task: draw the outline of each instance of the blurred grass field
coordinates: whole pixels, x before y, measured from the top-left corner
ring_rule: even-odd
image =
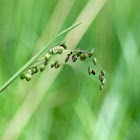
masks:
[[[75,22],[84,21],[82,25],[79,26],[57,40],[54,44],[62,41],[67,40],[69,49],[77,48],[86,49],[94,47],[96,56],[98,61],[106,71],[106,75],[107,83],[102,91],[99,90],[98,76],[93,77],[88,75],[87,70],[88,66],[80,62],[74,64],[71,62],[62,66],[57,70],[47,67],[43,73],[35,75],[30,82],[22,81],[18,78],[0,95],[0,139],[3,140],[87,140],[140,140],[140,63],[140,13],[140,0],[134,0],[65,0],[42,0],[38,1],[32,0],[0,0],[0,87],[14,74],[34,55],[46,44],[61,31],[74,24]],[[63,58],[59,58],[63,61]]]

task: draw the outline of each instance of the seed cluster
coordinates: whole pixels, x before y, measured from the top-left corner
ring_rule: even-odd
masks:
[[[40,72],[44,71],[45,68],[48,63],[51,59],[53,55],[59,54],[61,55],[64,51],[64,49],[66,53],[67,52],[69,51],[66,51],[67,47],[67,46],[66,42],[64,42],[59,45],[53,48],[50,48],[43,58],[40,60],[36,62],[39,63],[37,62],[41,63],[40,62],[42,63],[40,67],[36,64],[35,66],[29,68],[26,74],[21,74],[20,78],[23,79],[27,79],[25,80],[30,81],[33,74],[37,73],[39,70],[40,68]],[[99,68],[100,70],[99,64],[98,66],[97,60],[94,55],[94,49],[95,48],[91,49],[91,51],[77,49],[73,50],[69,50],[71,51],[68,53],[66,59],[65,57],[65,62],[66,64],[69,60],[71,56],[73,62],[76,62],[78,59],[79,57],[80,61],[86,62],[84,61],[89,57],[91,60],[92,58],[93,63],[96,67],[96,64]],[[105,71],[102,69],[100,73],[102,74],[99,75],[99,79],[101,83],[100,88],[100,90],[102,90],[104,85],[106,81],[104,77],[105,75]],[[56,69],[60,67],[60,63],[56,60],[57,61],[52,61],[51,64],[51,68],[56,68]],[[96,71],[90,67],[89,65],[88,70],[89,75],[96,75]]]
[[[39,70],[37,66],[33,67],[29,68],[29,69],[26,74],[21,74],[20,78],[22,79],[26,79],[28,81],[32,80],[31,79],[31,75],[32,75],[38,72]]]

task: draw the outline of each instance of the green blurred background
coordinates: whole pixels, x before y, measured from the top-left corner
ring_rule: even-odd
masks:
[[[0,87],[14,74],[35,54],[59,32],[79,21],[84,21],[84,23],[75,29],[69,32],[68,35],[60,37],[56,42],[67,41],[69,49],[76,48],[86,49],[94,47],[96,56],[98,61],[106,71],[106,75],[107,83],[102,91],[99,90],[99,85],[98,74],[94,77],[88,75],[87,70],[88,66],[79,61],[73,65],[71,61],[66,65],[61,65],[61,68],[57,70],[51,69],[48,66],[45,71],[34,76],[30,82],[22,81],[18,78],[0,95],[0,139],[3,140],[87,140],[140,140],[140,69],[140,38],[140,0],[50,0],[0,0]],[[63,58],[59,58],[63,61]]]

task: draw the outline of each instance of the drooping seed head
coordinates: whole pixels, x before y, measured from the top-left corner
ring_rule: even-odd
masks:
[[[72,60],[74,63],[77,59],[77,56],[75,55],[72,56]]]
[[[104,80],[104,77],[101,75],[99,75],[99,80],[102,81]]]
[[[45,56],[46,61],[49,61],[51,56],[50,55],[48,52]]]
[[[88,71],[89,75],[93,72],[92,71],[91,67],[88,67]]]
[[[103,85],[101,83],[100,88],[101,91],[103,89]]]
[[[25,76],[26,80],[29,81],[31,80],[31,76],[28,72]]]
[[[103,76],[105,75],[105,71],[103,69],[101,72],[102,77]]]
[[[98,64],[97,63],[97,60],[94,56],[93,61],[94,65]]]
[[[76,54],[78,58],[82,53],[82,51],[77,51]]]
[[[25,74],[21,74],[20,79],[24,79],[25,78]]]
[[[67,49],[67,43],[65,42],[61,43],[60,46],[61,46],[65,49]]]
[[[96,71],[92,69],[92,74],[95,75],[96,73]]]
[[[43,63],[40,67],[40,71],[42,72],[45,68],[45,65]]]

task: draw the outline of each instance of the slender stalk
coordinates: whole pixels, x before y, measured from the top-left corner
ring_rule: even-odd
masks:
[[[49,47],[51,43],[60,36],[66,33],[71,30],[83,22],[78,22],[80,23],[75,24],[72,26],[66,29],[60,33],[53,39],[41,50],[32,58],[16,73],[0,88],[0,93],[6,89],[20,74],[24,71],[38,58],[48,47],[48,45]]]

